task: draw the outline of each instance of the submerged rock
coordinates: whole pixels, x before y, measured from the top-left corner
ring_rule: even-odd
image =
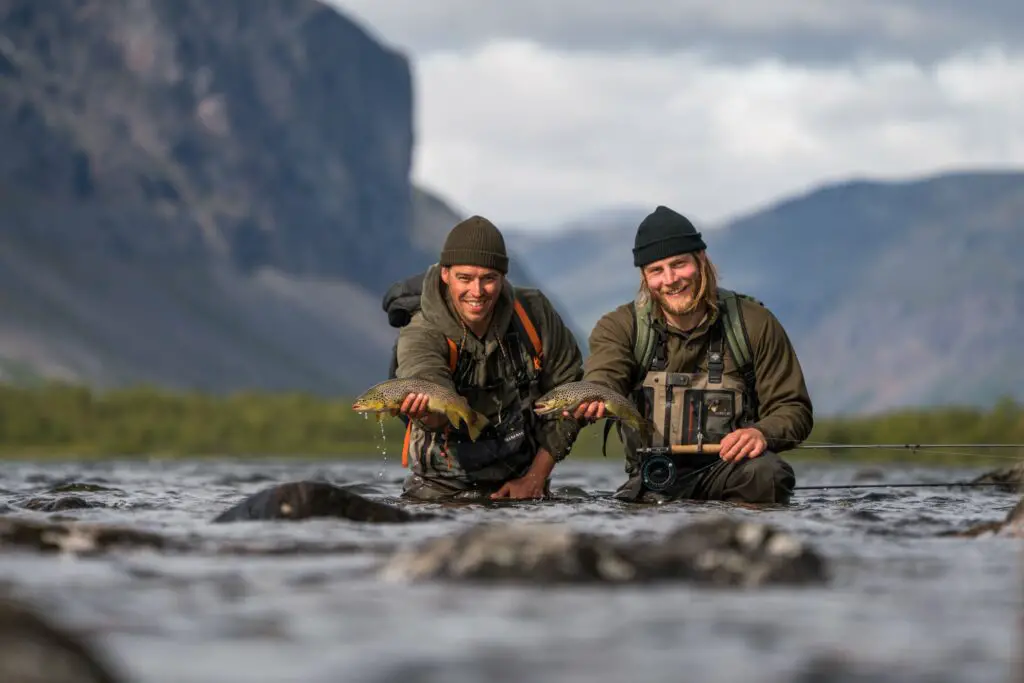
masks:
[[[22,503],[22,507],[32,510],[46,512],[54,512],[67,510],[86,509],[94,507],[94,505],[86,500],[78,496],[64,496],[53,499],[43,498],[33,498]]]
[[[982,475],[971,481],[970,484],[994,484],[995,489],[1013,493],[1024,492],[1024,461],[1008,467],[997,469]]]
[[[782,678],[779,683],[857,683],[938,683],[952,680],[948,676],[925,670],[918,670],[905,662],[879,662],[861,661],[850,655],[839,652],[818,654],[807,662],[791,677]]]
[[[566,526],[555,524],[507,524],[481,524],[455,535],[432,540],[419,547],[399,551],[382,567],[381,576],[386,580],[415,580],[430,579],[527,580],[533,582],[629,581],[637,578],[635,567],[610,540],[589,534],[577,532]]]
[[[0,518],[0,547],[11,545],[26,547],[43,551],[61,551],[82,554],[94,554],[115,547],[137,547],[164,548],[167,544],[164,538],[156,534],[129,528],[77,522],[70,523],[42,522],[11,517]]]
[[[300,481],[273,486],[255,493],[222,513],[214,519],[213,523],[254,520],[297,520],[318,517],[335,517],[364,522],[387,523],[403,523],[431,517],[423,514],[414,514],[397,507],[366,498],[354,492],[327,482],[315,481]]]
[[[826,565],[823,557],[791,534],[766,524],[723,517],[717,517],[698,521],[677,529],[661,541],[635,545],[628,552],[637,564],[644,566],[647,573],[659,578],[680,577],[704,583],[732,586],[754,586],[766,584],[800,584],[820,581],[826,577]]]
[[[1024,537],[1024,497],[1006,514],[1002,520],[985,523],[973,526],[965,530],[948,532],[939,535],[943,536],[964,537],[975,537],[985,535],[990,535],[1010,537]]]
[[[0,681],[7,683],[121,683],[124,679],[114,673],[110,663],[94,648],[82,640],[21,602],[5,597],[0,597]]]
[[[574,530],[565,525],[512,523],[480,525],[451,536],[428,541],[420,546],[396,552],[379,570],[384,580],[401,581],[439,579],[493,581],[521,581],[529,583],[691,581],[704,584],[730,586],[755,586],[767,584],[814,584],[828,580],[825,559],[791,535],[760,523],[715,517],[683,527],[658,540],[625,542]]]

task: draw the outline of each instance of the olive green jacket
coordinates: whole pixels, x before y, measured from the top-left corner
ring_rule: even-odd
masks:
[[[430,381],[455,389],[449,367],[449,347],[446,337],[463,346],[462,353],[472,357],[472,383],[479,387],[494,384],[504,372],[501,354],[506,353],[504,338],[515,314],[512,284],[504,280],[491,325],[483,339],[478,338],[464,326],[448,302],[447,289],[440,277],[440,267],[435,264],[427,271],[423,282],[420,309],[399,332],[397,347],[397,378],[413,377]],[[544,393],[561,384],[581,379],[583,373],[582,354],[575,338],[544,294],[537,289],[517,288],[519,298],[541,339],[543,352],[540,376],[530,400],[531,404]],[[557,462],[565,458],[581,427],[576,421],[537,416],[532,410],[527,413],[527,430],[536,446],[546,449]],[[521,409],[522,403],[516,387],[505,384],[470,406],[495,423]],[[460,472],[446,469],[440,475],[446,478],[459,478]],[[535,451],[524,455],[527,467],[536,455]]]
[[[813,426],[813,407],[797,355],[781,323],[768,309],[752,301],[741,299],[740,305],[748,333],[755,366],[759,420],[753,425],[766,436],[768,450],[779,452],[791,449],[807,438]],[[602,384],[626,396],[630,394],[639,375],[633,352],[634,334],[630,302],[606,314],[598,321],[589,338],[589,354],[585,366],[585,379]],[[667,371],[686,373],[706,371],[709,340],[708,332],[716,316],[706,319],[689,333],[685,334],[667,325]],[[726,346],[724,373],[742,379]]]

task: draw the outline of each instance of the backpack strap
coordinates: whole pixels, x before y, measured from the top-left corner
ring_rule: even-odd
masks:
[[[750,404],[747,413],[747,419],[751,422],[757,421],[758,411],[758,403],[756,391],[756,376],[754,359],[748,333],[740,306],[740,299],[748,300],[763,306],[762,302],[750,296],[720,288],[718,294],[723,329],[730,352],[745,383]]]
[[[652,331],[651,320],[652,304],[649,298],[642,303],[634,300],[631,310],[634,334],[633,354],[641,375],[649,368],[655,352],[656,338]]]
[[[541,340],[535,326],[517,297],[514,302],[515,312],[533,348],[532,358],[535,369],[539,371],[542,366],[543,349]],[[458,366],[459,352],[457,343],[450,338],[445,337],[449,351],[449,369],[453,374]],[[408,467],[408,456],[413,422],[409,420],[406,427],[402,451],[402,467]]]
[[[541,339],[534,324],[527,313],[518,296],[514,297],[514,309],[518,319],[530,342],[533,348],[532,358],[535,370],[540,371],[542,367],[543,353],[543,348]]]

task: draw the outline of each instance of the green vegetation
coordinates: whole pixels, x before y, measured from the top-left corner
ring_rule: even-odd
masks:
[[[145,387],[100,392],[56,382],[34,387],[0,386],[0,455],[10,458],[57,457],[125,457],[148,456],[176,457],[229,456],[373,457],[384,452],[390,457],[400,456],[403,425],[398,419],[375,420],[352,412],[350,398],[327,399],[303,394],[242,393],[224,396],[169,391]],[[990,410],[957,407],[895,412],[880,416],[819,420],[807,444],[875,443],[1024,443],[1024,407],[1006,398]],[[992,462],[1014,455],[1024,458],[1024,450],[971,451],[967,449],[937,449],[912,454],[905,450],[845,450],[798,450],[786,455],[793,459],[854,458],[860,461],[967,462],[978,464],[980,454],[995,456]],[[574,449],[572,458],[601,458],[602,427],[599,423],[584,430]],[[622,451],[614,434],[608,445],[609,458],[619,459]]]

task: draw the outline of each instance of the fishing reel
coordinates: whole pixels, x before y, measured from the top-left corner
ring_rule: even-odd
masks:
[[[635,450],[640,457],[640,475],[643,486],[650,491],[661,492],[672,488],[679,482],[679,469],[692,468],[695,456],[709,456],[716,457],[721,445],[699,443],[695,445],[679,445],[667,447],[643,447]]]
[[[669,489],[676,483],[678,477],[676,464],[671,456],[667,453],[654,453],[646,456],[642,455],[640,471],[641,480],[645,488],[652,491],[659,492]],[[640,449],[644,451],[653,449]]]

